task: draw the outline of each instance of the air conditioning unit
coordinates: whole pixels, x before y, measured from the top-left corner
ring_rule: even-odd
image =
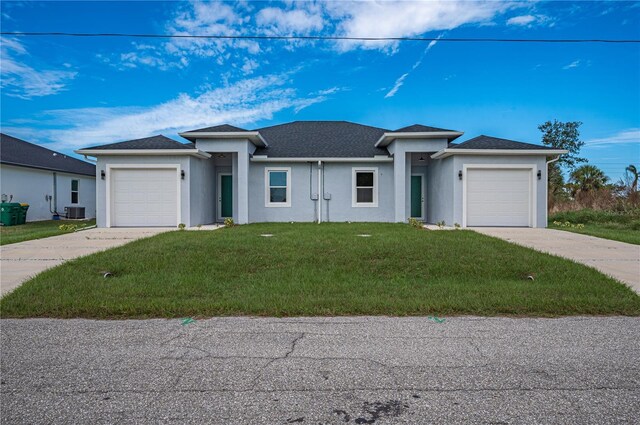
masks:
[[[65,209],[66,215],[68,219],[84,219],[85,217],[85,207],[65,207]]]

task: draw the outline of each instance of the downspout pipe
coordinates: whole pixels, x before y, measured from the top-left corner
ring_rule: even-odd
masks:
[[[319,225],[322,221],[322,198],[323,200],[322,191],[322,162],[320,159],[318,162],[318,223]]]

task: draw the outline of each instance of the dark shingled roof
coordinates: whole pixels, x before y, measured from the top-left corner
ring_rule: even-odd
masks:
[[[343,121],[297,121],[289,123],[256,129],[266,141],[269,146],[265,148],[258,148],[253,155],[267,155],[271,157],[372,157],[376,155],[389,155],[388,150],[374,146],[383,133],[389,130]]]
[[[511,140],[482,135],[458,144],[450,144],[449,149],[496,149],[519,150],[532,150],[537,149],[546,150],[555,149],[546,146],[520,142]]]
[[[195,149],[195,145],[191,143],[182,143],[161,135],[156,135],[149,137],[108,144],[86,148],[86,150],[115,150],[120,149],[127,150],[150,149],[148,150],[161,149]]]
[[[454,131],[452,130],[445,129],[434,127],[426,126],[418,124],[414,124],[414,125],[407,126],[393,131],[396,132],[435,132]]]
[[[6,164],[63,172],[77,174],[95,176],[95,165],[48,149],[38,145],[1,133],[0,134],[0,162]]]
[[[189,132],[243,132],[250,131],[245,129],[244,129],[227,124],[223,124],[221,125],[192,130]]]

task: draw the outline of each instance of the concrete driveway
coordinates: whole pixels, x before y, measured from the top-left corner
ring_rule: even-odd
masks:
[[[0,296],[4,295],[17,287],[28,279],[49,268],[75,258],[122,245],[138,239],[155,235],[164,232],[174,230],[173,228],[122,228],[100,229],[97,228],[41,239],[0,246]]]
[[[640,246],[591,236],[553,229],[531,228],[471,228],[480,233],[495,237],[540,251],[567,258],[594,268],[625,283],[640,294]]]
[[[181,320],[142,320],[108,321],[35,319],[2,321],[0,400],[3,424],[198,424],[202,423],[221,424],[483,424],[605,424],[636,423],[640,413],[640,371],[638,364],[640,317],[579,317],[555,319],[525,319],[460,317],[448,318],[442,323],[426,318],[351,317],[321,318],[227,318],[200,320],[184,325]]]

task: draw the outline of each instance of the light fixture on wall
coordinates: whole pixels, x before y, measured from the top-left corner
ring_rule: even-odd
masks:
[[[462,180],[463,174],[462,170],[459,170],[458,174],[459,180]]]
[[[181,174],[181,179],[184,180],[185,178],[185,171],[183,170],[181,170],[180,176]]]
[[[102,180],[104,180],[106,175],[104,170],[101,170],[100,175]]]
[[[537,172],[537,176],[538,180],[541,180],[541,170],[538,170]]]
[[[422,154],[421,153],[420,159],[419,157],[418,161],[422,162],[426,161],[425,160]]]

